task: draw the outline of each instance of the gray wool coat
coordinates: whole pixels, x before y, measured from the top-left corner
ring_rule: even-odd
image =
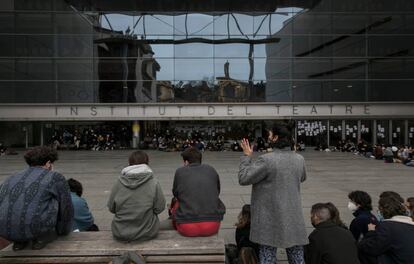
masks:
[[[251,224],[250,237],[251,241],[264,245],[280,248],[288,248],[298,245],[306,245],[308,242],[301,202],[300,183],[306,180],[306,174],[304,158],[300,155],[287,149],[277,149],[273,152],[259,156],[254,162],[250,156],[242,156],[238,176],[240,185],[252,185],[251,206]]]

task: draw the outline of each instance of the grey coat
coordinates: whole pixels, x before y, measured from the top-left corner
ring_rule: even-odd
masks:
[[[241,162],[238,176],[240,185],[252,185],[251,208],[251,226],[250,237],[251,241],[264,245],[280,248],[288,248],[297,245],[307,245],[308,241],[301,204],[300,183],[306,180],[306,174],[304,158],[300,155],[287,149],[281,150],[278,149],[273,152],[262,155],[254,162],[251,157],[245,156],[241,157]]]

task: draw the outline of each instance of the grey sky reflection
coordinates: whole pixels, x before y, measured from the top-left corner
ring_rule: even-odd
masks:
[[[243,14],[233,14],[234,18],[225,14],[216,16],[203,14],[187,14],[187,28],[185,24],[186,16],[182,15],[173,16],[169,15],[148,15],[144,17],[121,14],[106,14],[106,19],[102,19],[102,27],[140,36],[145,36],[149,39],[182,39],[187,37],[196,37],[222,39],[229,38],[265,38],[278,32],[284,27],[284,23],[295,15],[300,9],[285,8],[270,16],[262,15],[254,16]],[[157,80],[169,80],[173,81],[186,80],[213,80],[224,75],[224,64],[228,61],[230,65],[230,78],[248,81],[250,69],[248,58],[249,44],[225,44],[217,45],[197,43],[174,45],[170,44],[160,45],[151,45],[161,69],[157,76]],[[266,80],[265,68],[266,49],[265,44],[254,45],[254,81]]]

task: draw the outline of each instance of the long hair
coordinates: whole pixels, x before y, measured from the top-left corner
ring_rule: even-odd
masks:
[[[251,213],[251,209],[249,204],[245,204],[242,208],[242,210],[239,215],[238,218],[238,222],[234,225],[238,228],[242,228],[250,226]]]
[[[242,264],[257,264],[258,262],[258,260],[255,251],[250,247],[242,247],[239,254],[239,263]]]

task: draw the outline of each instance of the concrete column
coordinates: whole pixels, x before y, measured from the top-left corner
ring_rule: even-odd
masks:
[[[346,128],[345,120],[342,120],[342,140],[343,142],[346,138],[346,130],[345,132]]]
[[[140,126],[138,121],[133,121],[132,130],[133,134],[132,141],[132,146],[134,149],[138,148],[140,138],[139,140],[139,138]]]
[[[40,126],[40,145],[43,146],[44,144],[44,125],[41,121]]]
[[[408,120],[404,120],[404,144],[407,145],[408,145],[409,141],[409,124]]]
[[[375,120],[373,120],[372,133],[372,144],[377,144],[377,121]]]
[[[361,139],[361,120],[358,120],[357,123],[357,131],[358,129],[357,134],[357,141],[359,142]]]
[[[389,144],[392,145],[393,143],[393,124],[392,120],[389,120]]]
[[[330,145],[330,120],[327,120],[327,144],[329,148]]]

